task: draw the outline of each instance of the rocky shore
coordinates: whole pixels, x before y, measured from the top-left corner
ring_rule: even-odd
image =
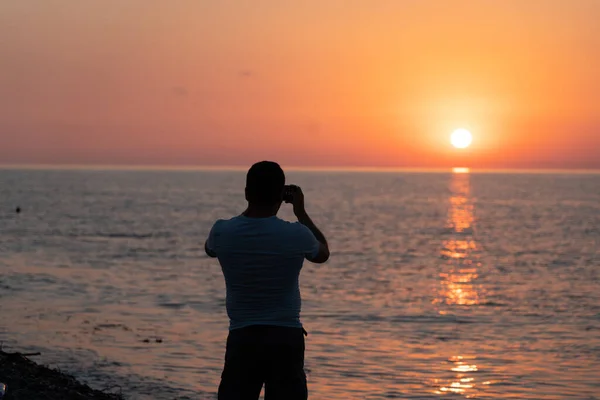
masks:
[[[73,377],[55,369],[40,365],[28,359],[39,354],[8,353],[0,349],[0,389],[2,388],[2,384],[6,385],[6,392],[3,398],[0,390],[0,399],[5,400],[125,400],[120,394],[109,393],[95,390],[86,385],[79,382]],[[119,391],[118,388],[110,388],[111,392]]]

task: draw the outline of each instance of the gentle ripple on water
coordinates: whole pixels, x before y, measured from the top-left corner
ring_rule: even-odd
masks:
[[[532,174],[464,174],[291,172],[288,177],[305,188],[309,210],[329,239],[334,253],[328,265],[306,265],[302,273],[303,319],[308,331],[306,363],[311,399],[437,399],[443,397],[505,399],[600,399],[600,271],[600,175]],[[118,385],[131,399],[214,399],[223,359],[227,325],[223,277],[217,264],[203,255],[203,241],[213,220],[241,212],[244,172],[220,171],[35,171],[1,170],[0,249],[3,255],[0,261],[0,338],[6,347],[43,352],[40,361],[55,365],[98,387]],[[286,208],[282,217],[293,218]],[[17,204],[24,212],[14,214]]]

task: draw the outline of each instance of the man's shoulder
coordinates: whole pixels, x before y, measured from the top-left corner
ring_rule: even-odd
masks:
[[[213,224],[213,230],[222,230],[232,226],[238,225],[240,222],[239,216],[234,216],[236,217],[226,218],[221,218],[216,220]]]
[[[294,222],[285,220],[278,217],[277,216],[274,220],[275,227],[276,226],[285,229],[291,232],[296,232],[301,231],[306,228],[305,226],[298,222]]]
[[[293,222],[282,219],[278,217],[271,218],[262,224],[249,224],[249,219],[242,216],[235,216],[228,219],[219,219],[214,222],[213,230],[220,232],[230,230],[238,230],[242,227],[256,229],[276,231],[282,234],[302,234],[309,229],[299,222]]]
[[[280,220],[279,230],[282,234],[282,238],[291,239],[303,239],[308,237],[312,235],[309,228],[299,222],[295,222]]]

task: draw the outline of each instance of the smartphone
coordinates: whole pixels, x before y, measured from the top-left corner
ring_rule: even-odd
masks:
[[[292,185],[285,185],[284,188],[283,197],[283,201],[286,203],[291,203],[293,200],[293,190],[291,186]]]

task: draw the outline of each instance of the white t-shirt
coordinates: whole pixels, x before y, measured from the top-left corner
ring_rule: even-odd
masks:
[[[216,255],[222,268],[226,285],[226,304],[231,330],[253,325],[272,325],[301,328],[300,316],[301,306],[301,298],[299,286],[299,274],[306,257],[315,258],[318,253],[320,244],[310,229],[298,222],[292,223],[281,219],[275,216],[267,218],[250,218],[243,216],[238,216],[231,219],[216,221],[210,232],[207,243],[208,250]]]

